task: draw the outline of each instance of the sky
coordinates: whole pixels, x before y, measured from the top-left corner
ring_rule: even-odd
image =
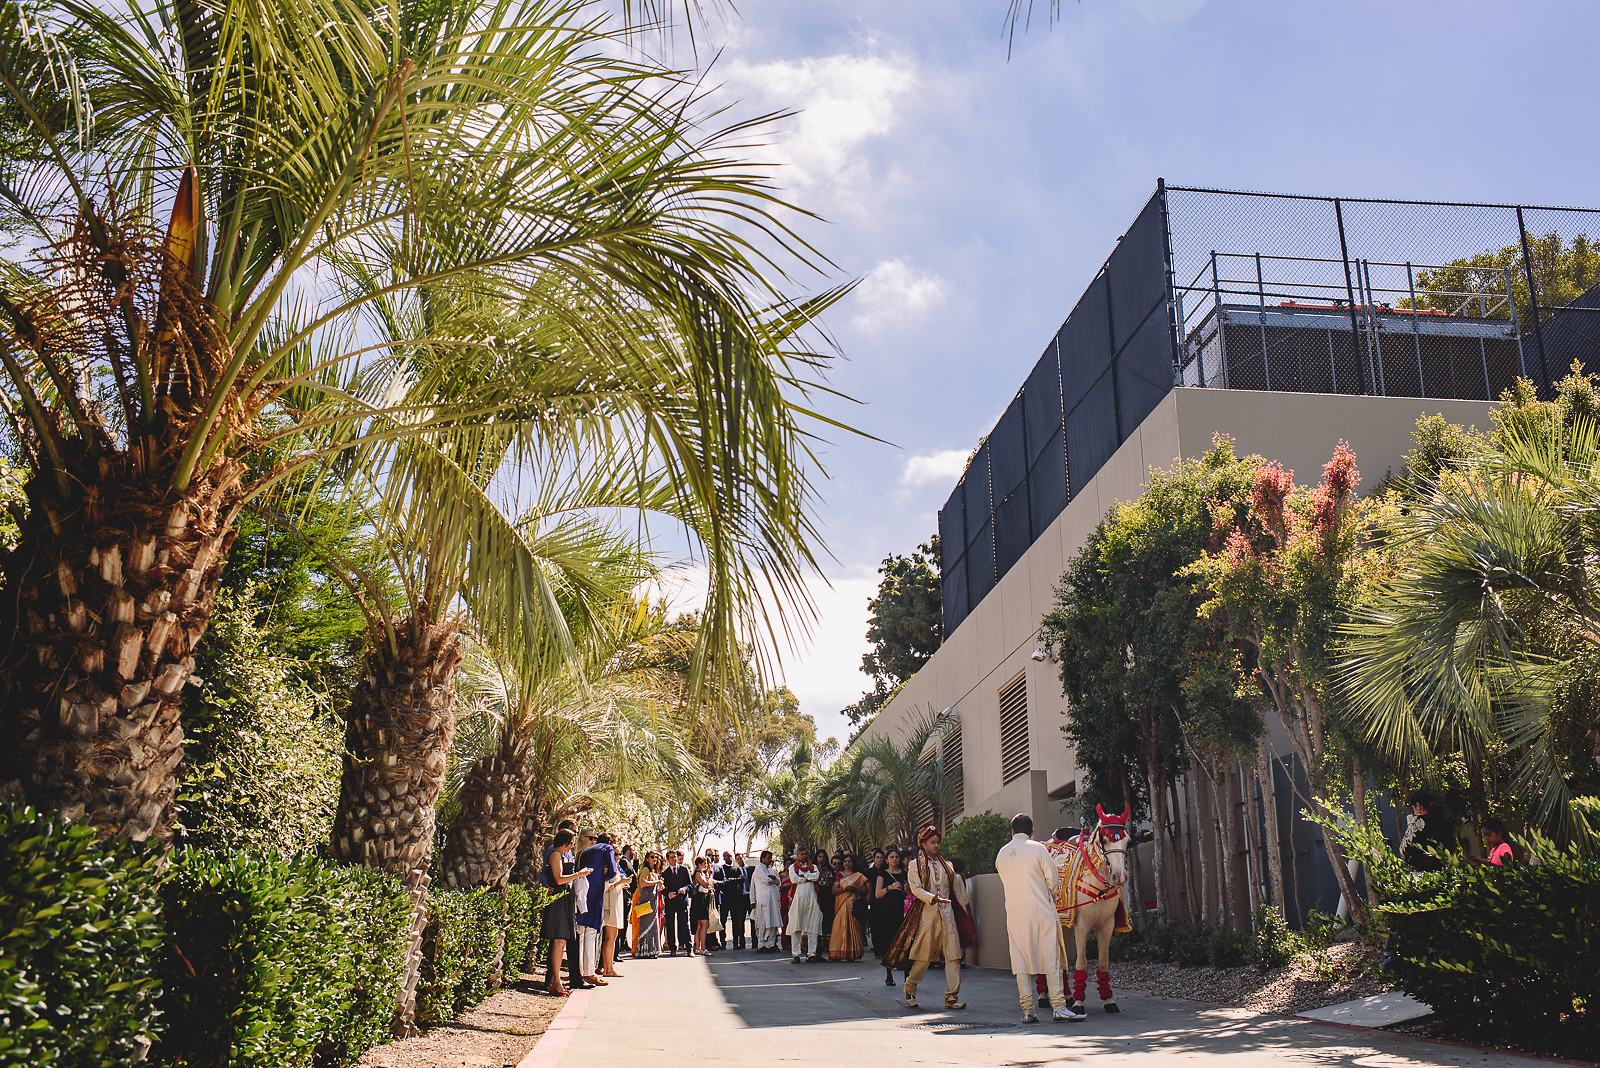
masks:
[[[792,111],[764,150],[788,199],[828,220],[804,231],[858,288],[825,321],[843,353],[828,381],[857,403],[831,402],[828,413],[883,441],[830,432],[818,512],[831,556],[813,592],[818,614],[808,641],[782,655],[783,676],[826,736],[848,733],[840,710],[869,686],[859,669],[877,564],[926,540],[968,454],[1013,397],[1033,362],[1157,183],[1354,196],[1600,205],[1600,144],[1592,67],[1600,52],[1600,4],[1590,0],[1338,0],[1067,0],[1054,27],[1039,18],[1007,55],[1002,0],[738,0],[738,13],[716,21],[701,54],[718,98],[748,112]]]

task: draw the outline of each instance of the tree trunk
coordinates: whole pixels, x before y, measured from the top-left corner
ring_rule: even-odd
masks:
[[[1154,831],[1152,868],[1157,912],[1163,919],[1172,920],[1171,909],[1174,896],[1169,885],[1170,869],[1166,858],[1169,836],[1165,812],[1166,804],[1161,787],[1160,771],[1151,732],[1147,732],[1145,767],[1150,813]],[[1142,717],[1143,723],[1148,723],[1148,717]]]
[[[1195,885],[1192,840],[1193,819],[1180,798],[1177,776],[1168,776],[1165,786],[1171,821],[1171,830],[1173,846],[1174,881],[1177,886],[1182,919],[1191,920],[1196,916],[1197,893]]]
[[[435,806],[442,789],[454,719],[454,681],[461,657],[460,622],[455,619],[436,620],[423,608],[396,626],[397,653],[382,644],[369,651],[367,673],[354,692],[346,736],[346,753],[331,846],[335,859],[396,874],[403,881],[412,902],[412,923],[404,979],[394,1022],[397,1035],[414,1032],[415,1003],[436,822]]]
[[[1204,774],[1196,765],[1191,773],[1191,788],[1194,800],[1194,813],[1193,828],[1199,861],[1199,883],[1200,887],[1199,918],[1201,922],[1210,923],[1215,921],[1215,904],[1216,898],[1214,885],[1209,812],[1206,803],[1204,789]]]
[[[459,793],[460,813],[447,829],[442,869],[447,884],[455,888],[500,887],[507,883],[515,865],[531,795],[531,783],[527,772],[528,743],[514,725],[503,728],[496,749],[477,757],[466,774]]]
[[[75,494],[62,501],[50,479],[35,476],[27,487],[29,507],[16,548],[4,554],[5,592],[0,598],[0,634],[5,635],[3,661],[4,711],[0,713],[0,796],[19,793],[37,807],[136,840],[166,840],[173,830],[177,769],[182,756],[181,691],[193,675],[193,651],[209,625],[221,569],[233,541],[232,511],[240,496],[241,466],[225,461],[195,479],[183,495],[171,493],[159,469],[164,444],[144,438],[134,451],[86,459],[65,474]]]
[[[1270,741],[1264,729],[1257,748],[1256,771],[1262,792],[1267,844],[1265,859],[1267,885],[1273,903],[1286,917],[1290,915],[1286,898],[1283,871],[1281,828],[1277,802],[1277,788]]]
[[[1236,763],[1223,767],[1220,797],[1223,807],[1223,826],[1228,857],[1226,863],[1230,883],[1229,908],[1230,924],[1235,930],[1250,931],[1250,903],[1253,882],[1246,852],[1243,831],[1241,782]]]

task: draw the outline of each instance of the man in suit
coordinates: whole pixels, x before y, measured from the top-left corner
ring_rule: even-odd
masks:
[[[675,956],[681,947],[685,954],[692,954],[692,939],[689,921],[690,889],[693,874],[682,862],[683,854],[675,850],[668,853],[669,864],[662,873],[662,892],[665,900],[664,921],[664,935],[669,954]]]
[[[745,949],[745,918],[747,910],[747,901],[744,890],[744,857],[725,852],[719,884],[722,894],[722,917],[725,924],[731,924],[734,948]]]

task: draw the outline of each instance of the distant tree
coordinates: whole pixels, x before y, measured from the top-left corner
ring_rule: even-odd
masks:
[[[1518,315],[1524,324],[1531,322],[1532,311],[1521,242],[1451,261],[1433,270],[1416,273],[1417,302],[1422,305],[1443,304],[1463,294],[1505,295],[1508,278]],[[1579,234],[1567,241],[1557,232],[1529,237],[1529,256],[1541,311],[1566,306],[1600,283],[1600,244],[1587,234]]]
[[[842,712],[853,726],[863,724],[885,705],[899,687],[922,667],[938,648],[942,637],[942,604],[938,564],[939,541],[937,535],[908,555],[890,554],[880,563],[878,592],[869,603],[868,640],[872,647],[862,660],[862,671],[874,679],[874,687]]]
[[[1010,824],[1007,818],[990,810],[963,817],[950,826],[944,837],[941,849],[946,856],[964,861],[968,876],[993,873],[995,869],[995,858],[998,852],[1011,838]]]

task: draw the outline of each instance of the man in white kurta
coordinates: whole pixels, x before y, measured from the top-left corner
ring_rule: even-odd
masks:
[[[994,865],[1003,885],[1011,965],[1015,976],[1024,1022],[1037,1022],[1032,1009],[1035,975],[1045,975],[1054,1020],[1084,1019],[1068,1008],[1062,976],[1060,928],[1055,905],[1057,864],[1045,846],[1030,839],[1034,827],[1031,817],[1021,813],[1012,820],[1013,839],[998,852]]]
[[[771,952],[777,949],[779,942],[779,930],[782,919],[780,873],[773,863],[773,854],[769,851],[763,851],[751,879],[751,894],[754,920],[757,933],[756,948],[758,952]]]

